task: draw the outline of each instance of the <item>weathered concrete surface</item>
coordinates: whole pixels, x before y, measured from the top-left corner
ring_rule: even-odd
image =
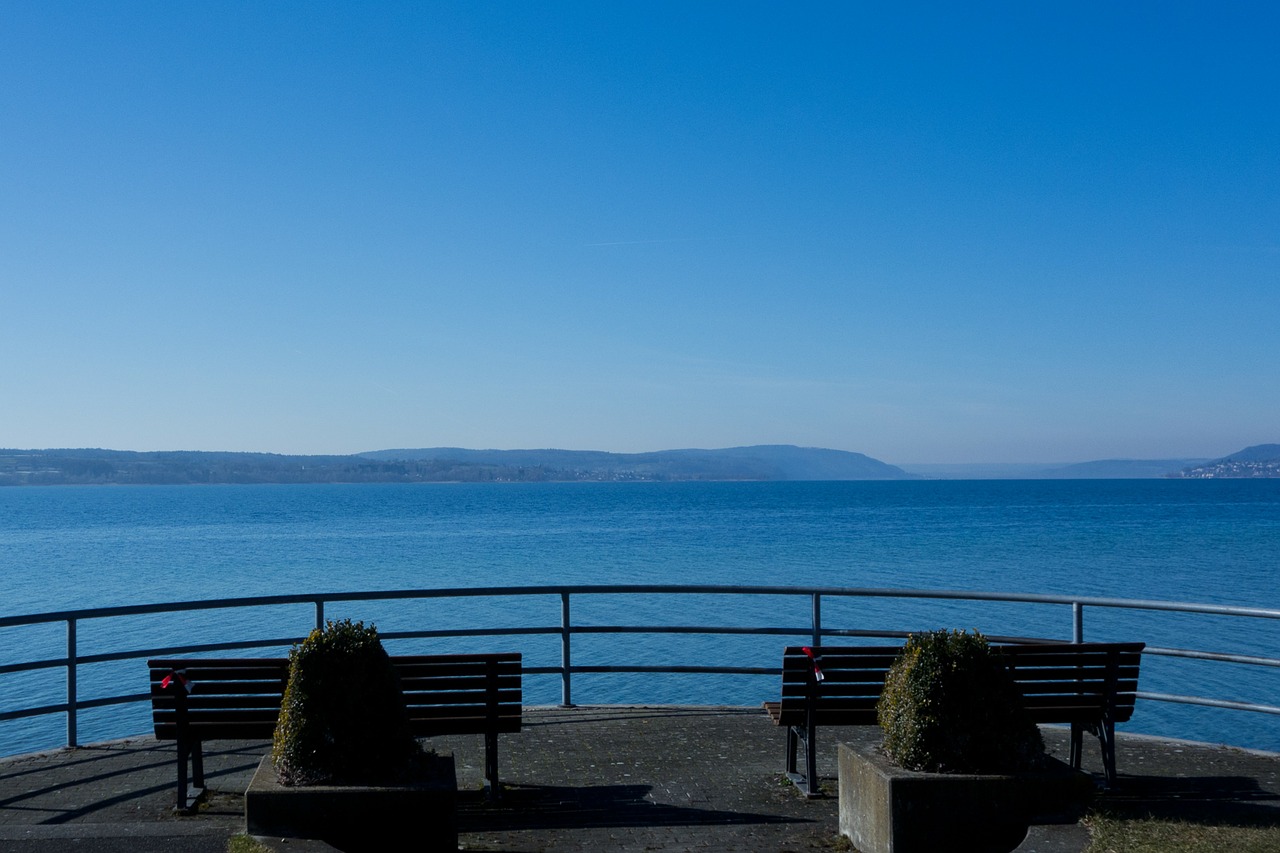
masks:
[[[1085,774],[1053,759],[1041,770],[1012,774],[949,774],[912,771],[895,766],[875,745],[842,743],[838,745],[839,829],[863,853],[932,853],[937,850],[970,851],[974,853],[1009,853],[1022,843],[1032,822],[1076,822],[1093,796],[1093,783]]]
[[[357,848],[372,850],[411,849],[403,843],[406,838],[413,840],[413,850],[449,850],[457,847],[456,809],[457,789],[453,756],[440,752],[428,759],[420,778],[410,784],[391,786],[284,786],[277,781],[275,768],[269,756],[263,758],[244,795],[246,832],[255,836],[279,836],[326,840],[345,850]]]
[[[484,753],[482,736],[439,737],[427,745],[454,753],[459,783],[459,843],[465,850],[536,851],[732,849],[750,851],[849,850],[838,834],[836,787],[836,743],[878,740],[875,729],[824,729],[819,740],[819,770],[828,797],[808,801],[783,780],[784,736],[759,709],[632,707],[527,708],[524,732],[501,736],[501,774],[509,784],[505,800],[489,805],[482,791]],[[211,743],[205,756],[209,798],[195,817],[173,815],[175,746],[148,737],[0,760],[0,852],[82,850],[91,853],[183,851],[222,853],[230,836],[244,830],[243,793],[269,744]],[[1118,742],[1119,784],[1101,800],[1108,808],[1185,817],[1280,824],[1280,756],[1121,735]],[[1033,827],[1018,853],[1078,853],[1088,844],[1088,830],[1076,824]],[[1046,729],[1046,741],[1057,756],[1066,755],[1066,732]],[[1086,771],[1101,775],[1096,743],[1085,742]]]

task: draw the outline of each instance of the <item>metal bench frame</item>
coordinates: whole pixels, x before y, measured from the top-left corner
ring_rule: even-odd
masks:
[[[1023,696],[1024,704],[1033,722],[1071,725],[1071,766],[1081,767],[1083,731],[1087,730],[1099,738],[1106,784],[1116,781],[1114,724],[1130,720],[1134,709],[1142,643],[1033,643],[992,646],[1001,654]],[[787,726],[786,775],[810,797],[820,796],[816,768],[816,729],[821,726],[878,725],[876,707],[888,669],[901,651],[899,646],[791,647],[784,650],[782,700],[763,704],[775,724]],[[805,770],[800,772],[797,765],[799,744],[805,745]]]
[[[177,742],[177,782],[176,807],[190,810],[204,790],[203,743],[207,740],[260,740],[272,738],[288,677],[288,658],[156,659],[148,661],[155,738]],[[520,653],[392,656],[404,697],[411,731],[415,738],[454,734],[483,734],[485,738],[485,781],[491,798],[499,796],[498,735],[522,730],[522,657]]]

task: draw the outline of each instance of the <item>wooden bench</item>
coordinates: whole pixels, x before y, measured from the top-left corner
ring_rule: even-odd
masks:
[[[159,659],[148,661],[155,738],[177,741],[177,807],[189,809],[204,789],[202,742],[209,740],[259,740],[272,738],[288,677],[288,659],[283,658]],[[395,656],[391,657],[401,684],[412,733],[416,737],[456,734],[483,734],[485,738],[485,777],[491,798],[499,794],[498,757],[498,733],[520,732],[522,721],[522,662],[521,653]],[[190,768],[191,790],[188,785],[188,764]]]
[[[1141,653],[1145,643],[1056,643],[993,646],[1003,657],[1023,696],[1024,704],[1034,722],[1071,725],[1071,765],[1080,768],[1083,732],[1088,730],[1099,738],[1107,785],[1116,779],[1114,725],[1131,719],[1134,707]],[[775,724],[787,726],[786,773],[809,796],[818,796],[815,750],[816,729],[821,726],[877,725],[876,709],[887,671],[902,649],[896,646],[828,647],[787,647],[784,653],[782,701],[764,703]],[[806,764],[803,774],[796,769],[799,743],[804,743]],[[823,676],[817,679],[815,665]]]

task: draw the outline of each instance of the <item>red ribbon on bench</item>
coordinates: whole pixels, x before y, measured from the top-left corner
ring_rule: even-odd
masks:
[[[192,692],[193,688],[189,680],[185,675],[185,671],[173,670],[163,678],[160,685],[162,689],[167,689],[176,681],[181,684],[185,691],[188,693]]]
[[[806,646],[801,649],[811,661],[816,682],[821,682],[825,679],[817,658],[809,646]]]

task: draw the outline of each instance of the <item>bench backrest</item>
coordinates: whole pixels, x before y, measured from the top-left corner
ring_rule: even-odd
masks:
[[[1097,722],[1105,711],[1113,722],[1125,722],[1132,715],[1143,643],[1056,643],[992,646],[1001,653],[1023,695],[1025,705],[1036,723]],[[778,723],[789,725],[803,725],[807,709],[812,702],[816,725],[876,725],[876,707],[888,670],[901,651],[901,646],[825,646],[811,649],[824,678],[819,682],[815,680],[814,661],[801,647],[786,647],[784,654],[782,695]]]
[[[500,653],[393,657],[392,661],[399,676],[411,727],[416,736],[423,736],[484,731],[520,732],[522,717],[522,659],[520,653]]]
[[[180,716],[186,719],[189,736],[200,740],[223,739],[267,739],[273,735],[288,676],[287,658],[239,658],[235,659],[158,659],[148,661],[155,736],[159,739],[177,739]],[[519,732],[522,718],[522,666],[520,653],[395,656],[391,659],[399,677],[412,732],[419,737],[456,733]],[[182,675],[189,690],[182,692],[164,683],[174,672]]]
[[[1112,723],[1129,721],[1134,709],[1143,643],[1082,643],[1078,644],[1043,644],[1003,645],[997,647],[1023,695],[1024,704],[1034,722],[1061,723],[1097,721],[1099,711],[1104,710]]]
[[[900,653],[902,647],[888,646],[812,647],[813,659],[800,647],[787,647],[784,652],[782,692],[779,723],[790,725],[804,724],[808,704],[812,701],[816,725],[876,725],[876,706],[883,688],[887,671]],[[822,682],[815,682],[815,658],[823,676]]]

